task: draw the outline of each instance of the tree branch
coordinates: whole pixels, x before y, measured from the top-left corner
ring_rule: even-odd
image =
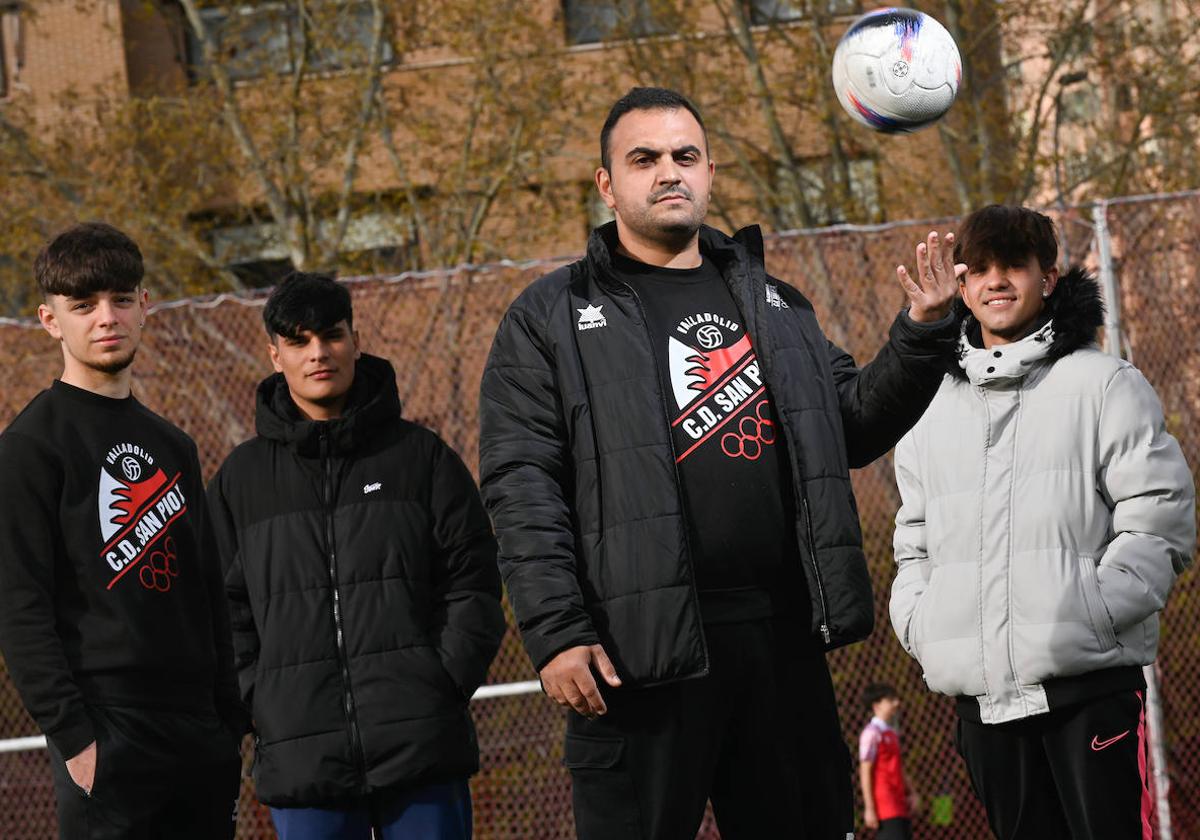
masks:
[[[350,205],[357,169],[360,150],[373,113],[381,84],[385,21],[384,11],[379,0],[371,0],[372,14],[372,25],[369,61],[355,124],[343,154],[343,168],[341,188],[338,198],[335,226],[331,240],[326,243],[326,260],[339,251],[346,234],[350,219]]]

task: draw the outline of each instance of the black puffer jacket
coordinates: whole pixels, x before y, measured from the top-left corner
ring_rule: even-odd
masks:
[[[478,749],[467,700],[485,677],[504,630],[493,534],[472,478],[458,456],[431,431],[403,420],[392,367],[386,360],[364,355],[358,363],[347,411],[341,419],[320,423],[300,419],[281,374],[264,380],[257,392],[257,437],[234,449],[208,487],[225,571],[241,691],[254,716],[257,745],[254,776],[259,800],[274,806],[327,804],[375,790],[464,777],[478,770]]]
[[[483,492],[499,536],[501,571],[530,657],[538,670],[559,652],[574,645],[602,643],[626,685],[662,683],[706,673],[707,657],[692,573],[667,413],[642,308],[633,290],[613,279],[610,257],[616,238],[615,223],[594,231],[585,258],[535,281],[511,306],[497,332],[482,382],[480,451]],[[826,340],[805,297],[765,274],[756,227],[738,236],[755,245],[752,251],[716,230],[703,228],[700,248],[722,271],[751,336],[787,440],[798,503],[796,530],[812,601],[813,633],[827,649],[862,639],[872,631],[874,609],[848,468],[864,466],[885,452],[915,423],[938,388],[947,355],[953,354],[957,330],[952,316],[932,325],[918,325],[902,314],[892,325],[890,339],[873,362],[860,371],[849,356]]]

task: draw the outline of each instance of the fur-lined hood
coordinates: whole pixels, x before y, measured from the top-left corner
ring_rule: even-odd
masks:
[[[1039,325],[1052,323],[1051,346],[1044,357],[1051,363],[1081,348],[1095,343],[1098,331],[1104,322],[1105,307],[1100,288],[1095,276],[1082,267],[1074,266],[1059,278],[1054,291],[1048,299]],[[961,298],[955,298],[954,312],[962,321],[962,332],[974,346],[982,346],[979,337],[979,325]],[[953,360],[948,367],[950,373],[956,378],[967,380],[967,373],[959,363],[961,357]]]

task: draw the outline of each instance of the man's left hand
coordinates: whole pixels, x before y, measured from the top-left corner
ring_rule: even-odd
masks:
[[[952,303],[959,290],[959,278],[967,272],[967,265],[953,263],[954,233],[946,233],[944,247],[936,231],[930,231],[925,242],[916,245],[916,258],[917,276],[915,280],[903,264],[897,267],[897,276],[910,300],[909,317],[918,323],[928,323],[940,320],[949,313]]]

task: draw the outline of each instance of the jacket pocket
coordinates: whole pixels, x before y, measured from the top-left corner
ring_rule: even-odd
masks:
[[[935,595],[935,589],[938,587],[941,569],[934,567],[924,589],[914,602],[909,616],[907,630],[907,642],[912,655],[919,662],[923,665],[921,658],[921,647],[924,634],[922,624],[926,610],[926,606],[930,604]]]
[[[921,607],[928,599],[929,590],[927,588],[916,601],[910,614],[908,622],[907,635],[908,645],[912,655],[919,662],[921,661],[919,628],[920,628]]]
[[[1095,559],[1092,555],[1080,554],[1077,559],[1079,566],[1082,590],[1089,618],[1102,650],[1107,651],[1117,646],[1116,633],[1107,609],[1103,602],[1099,586]]]

